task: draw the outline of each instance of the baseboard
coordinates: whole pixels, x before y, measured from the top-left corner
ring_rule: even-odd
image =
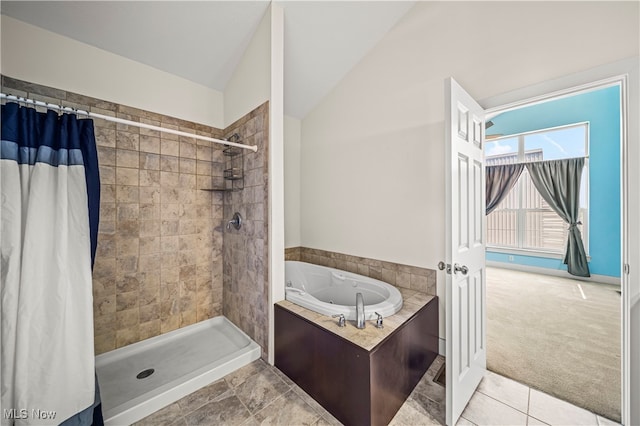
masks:
[[[439,354],[442,356],[446,357],[446,340],[442,338],[439,338]]]
[[[591,274],[591,277],[578,277],[570,274],[566,271],[543,268],[525,265],[515,264],[493,261],[486,261],[486,266],[534,273],[545,275],[549,275],[579,280],[587,282],[602,283],[620,286],[620,278],[608,276]]]

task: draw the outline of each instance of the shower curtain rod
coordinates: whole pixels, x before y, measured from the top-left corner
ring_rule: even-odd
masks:
[[[61,111],[71,113],[85,115],[92,118],[96,118],[136,127],[143,128],[176,135],[183,136],[214,143],[246,149],[257,152],[257,145],[247,145],[209,137],[194,134],[177,130],[170,129],[148,124],[133,121],[82,110],[30,99],[13,95],[8,95],[4,93],[0,93],[0,99],[5,99],[9,101],[14,101]]]

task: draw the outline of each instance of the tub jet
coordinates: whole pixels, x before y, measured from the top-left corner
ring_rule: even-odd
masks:
[[[143,379],[148,377],[153,374],[155,370],[152,368],[148,368],[150,369],[146,369],[137,374],[136,378],[139,379]]]

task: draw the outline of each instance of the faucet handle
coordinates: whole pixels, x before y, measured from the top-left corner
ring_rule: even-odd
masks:
[[[338,317],[338,326],[341,327],[345,327],[346,325],[346,319],[344,315],[345,314],[336,314],[331,316],[334,318]]]
[[[377,315],[376,324],[376,328],[380,328],[381,330],[384,326],[383,325],[383,319],[382,315],[376,312],[373,313]]]

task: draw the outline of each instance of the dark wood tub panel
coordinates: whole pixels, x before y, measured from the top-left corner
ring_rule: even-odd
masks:
[[[370,415],[366,414],[370,403],[369,393],[358,391],[369,388],[369,376],[368,351],[355,345],[276,305],[275,314],[276,330],[282,330],[281,337],[276,337],[275,352],[276,366],[339,420],[345,424],[362,425],[370,425]]]
[[[371,377],[372,425],[387,425],[423,376],[438,354],[438,322],[437,299],[434,299],[391,335],[389,345],[385,341],[371,351]]]
[[[275,305],[275,365],[340,421],[346,425],[387,425],[438,354],[438,300],[434,298],[379,344],[369,351],[280,306]],[[374,326],[368,322],[367,327]]]

